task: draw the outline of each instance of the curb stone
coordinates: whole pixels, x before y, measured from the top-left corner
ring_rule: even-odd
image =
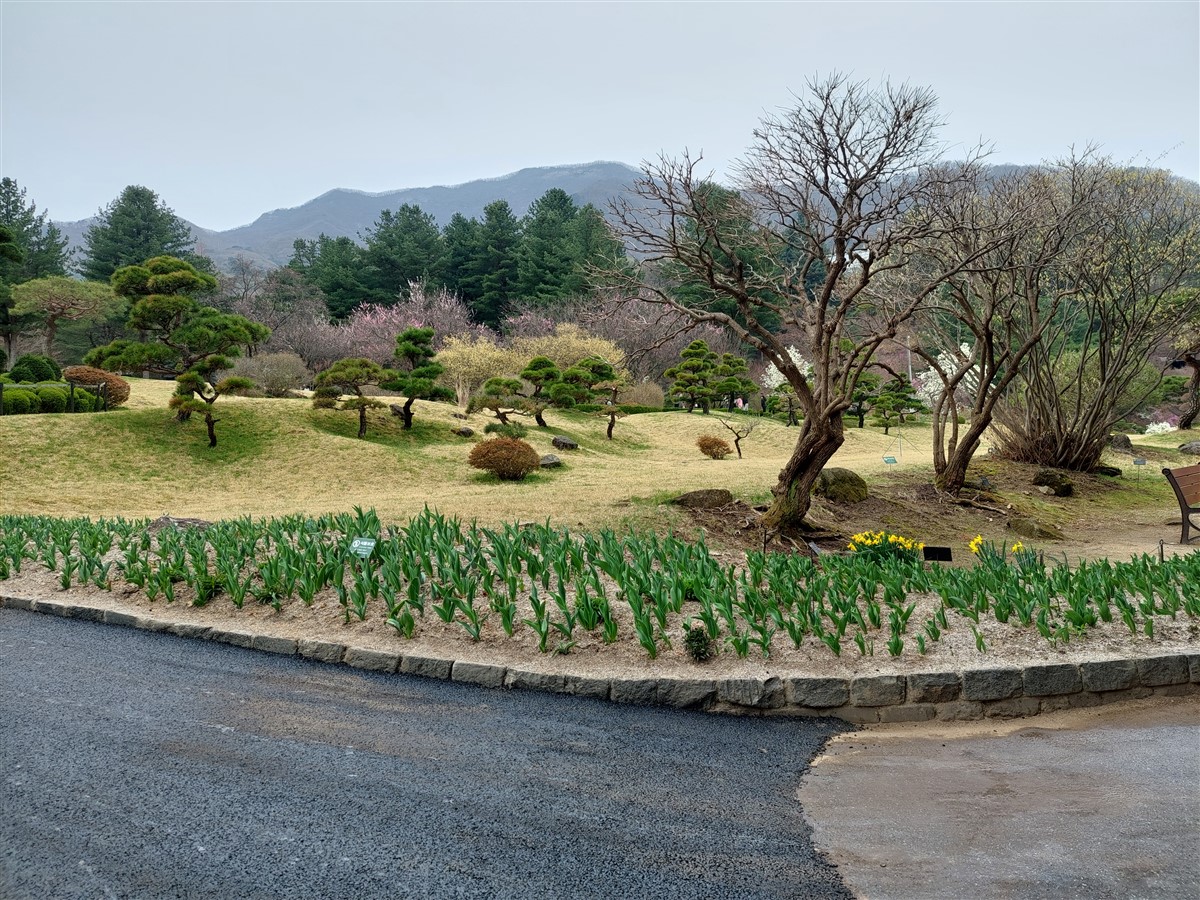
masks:
[[[380,651],[314,639],[299,640],[167,620],[104,608],[0,595],[0,607],[229,644],[259,652],[298,656],[320,663],[338,663],[365,670],[442,679],[491,688],[544,691],[625,703],[754,715],[832,716],[854,724],[885,722],[960,721],[999,717],[1027,717],[1063,709],[1091,707],[1158,696],[1200,695],[1200,653],[1192,652],[1132,659],[1103,660],[941,672],[844,677],[821,677],[610,679],[564,673],[541,673],[506,666]]]

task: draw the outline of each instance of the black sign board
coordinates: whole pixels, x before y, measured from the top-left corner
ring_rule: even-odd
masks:
[[[948,547],[924,546],[923,551],[924,561],[952,562],[952,549]]]

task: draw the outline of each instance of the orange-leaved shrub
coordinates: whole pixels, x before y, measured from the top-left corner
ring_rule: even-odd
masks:
[[[696,442],[697,446],[703,454],[713,459],[718,460],[723,459],[732,453],[732,447],[724,440],[719,437],[712,435],[701,435]]]
[[[107,384],[107,400],[110,408],[119,406],[126,402],[130,395],[130,387],[127,381],[115,373],[89,366],[75,365],[63,369],[62,376],[65,381],[84,386],[97,386],[101,384]]]
[[[469,456],[469,464],[473,467],[491,472],[503,480],[522,480],[528,473],[537,469],[540,464],[540,457],[533,447],[526,442],[515,438],[500,437],[482,441],[474,445]]]

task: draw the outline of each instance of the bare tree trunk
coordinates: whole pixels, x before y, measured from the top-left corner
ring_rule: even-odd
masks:
[[[408,430],[412,428],[413,417],[412,406],[415,398],[410,397],[400,409],[402,424],[402,430]]]
[[[367,431],[367,410],[365,406],[359,406],[359,425],[357,437],[364,438]]]
[[[778,482],[772,490],[774,501],[762,520],[765,528],[786,530],[804,528],[803,520],[811,506],[811,492],[821,471],[845,441],[840,410],[832,415],[806,416],[799,439],[791,457],[780,473]]]
[[[985,420],[981,418],[978,422],[974,420],[960,441],[955,444],[948,454],[935,478],[935,484],[939,489],[952,494],[957,494],[962,488],[966,478],[966,472],[975,453],[978,449],[983,435],[990,423],[990,416]]]
[[[543,428],[547,428],[548,425],[543,416],[543,410],[539,408],[535,410],[534,416],[536,425]],[[610,440],[611,438],[611,427],[610,429]]]
[[[218,445],[215,433],[215,424],[218,420],[214,419],[211,407],[206,411],[205,420],[209,441],[209,447],[214,448]]]
[[[45,346],[44,352],[45,356],[52,358],[54,341],[56,336],[57,328],[57,318],[51,315],[46,321]]]

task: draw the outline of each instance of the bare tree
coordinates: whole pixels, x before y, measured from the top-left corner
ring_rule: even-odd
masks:
[[[964,484],[967,468],[993,420],[994,409],[1018,377],[1022,366],[1057,320],[1061,303],[1079,291],[1077,281],[1061,278],[1060,263],[1089,230],[1092,204],[1105,168],[1088,164],[1085,159],[984,178],[973,193],[965,194],[945,209],[945,230],[923,248],[938,270],[960,269],[915,317],[922,341],[911,349],[928,363],[943,387],[931,401],[935,482],[941,490],[956,494]],[[960,429],[959,418],[963,412],[970,418]]]
[[[973,165],[938,166],[936,99],[928,90],[905,86],[876,89],[836,76],[812,82],[793,108],[763,122],[740,170],[740,194],[715,189],[696,174],[697,159],[663,159],[645,166],[631,199],[616,202],[611,209],[619,231],[632,243],[640,260],[631,277],[613,276],[632,295],[664,305],[697,323],[723,326],[774,364],[793,388],[806,415],[793,453],[781,472],[765,522],[771,528],[802,526],[819,472],[844,442],[842,417],[875,350],[901,326],[950,273],[930,271],[900,299],[868,290],[878,277],[907,267],[917,244],[943,231],[941,209],[974,180]],[[813,372],[805,377],[772,326],[772,320],[796,335]],[[736,310],[733,314],[719,310],[716,302],[684,302],[676,290],[684,281],[704,286],[709,296]]]
[[[738,458],[742,459],[743,457],[740,445],[741,440],[747,438],[756,429],[757,423],[752,420],[740,422],[735,425],[727,419],[717,416],[716,419],[727,429],[734,435],[734,445]]]
[[[1042,340],[1030,354],[1021,372],[1020,390],[1012,393],[1010,410],[999,418],[1002,453],[1024,461],[1087,472],[1098,464],[1112,426],[1138,406],[1156,388],[1161,377],[1148,362],[1151,351],[1200,312],[1200,292],[1180,293],[1179,288],[1195,275],[1200,264],[1200,202],[1165,171],[1108,168],[1092,206],[1090,227],[1075,244],[1059,275],[1077,284],[1079,291],[1063,306],[1050,340]]]

